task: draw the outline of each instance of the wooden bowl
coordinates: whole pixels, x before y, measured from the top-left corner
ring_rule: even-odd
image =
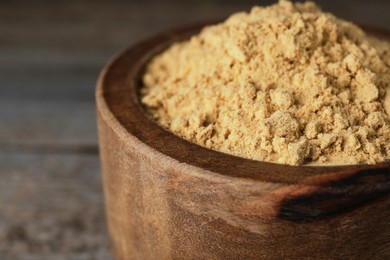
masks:
[[[210,150],[184,140],[160,127],[144,110],[138,98],[138,90],[142,84],[140,79],[145,65],[152,57],[175,41],[183,40],[198,32],[204,24],[164,32],[126,50],[105,67],[99,79],[96,96],[97,104],[100,146],[108,226],[114,252],[117,259],[339,259],[383,259],[390,257],[390,163],[336,167],[295,167],[249,160]]]

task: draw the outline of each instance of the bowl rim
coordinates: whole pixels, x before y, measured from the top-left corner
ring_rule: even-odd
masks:
[[[258,161],[244,158],[209,149],[186,140],[161,127],[145,110],[139,100],[140,75],[142,75],[145,66],[151,58],[165,49],[174,42],[182,41],[199,32],[202,28],[216,22],[203,22],[165,31],[150,37],[126,49],[113,58],[104,68],[99,76],[96,92],[97,111],[105,120],[109,120],[112,128],[117,131],[121,128],[123,138],[135,138],[153,150],[159,153],[169,157],[175,161],[213,172],[222,175],[278,183],[294,183],[306,179],[314,180],[324,178],[337,179],[341,176],[348,176],[352,174],[361,173],[365,174],[369,172],[373,173],[378,171],[390,173],[390,160],[373,165],[367,164],[335,166],[294,166],[275,163]],[[390,38],[390,33],[382,30],[363,27],[367,31],[373,34]]]

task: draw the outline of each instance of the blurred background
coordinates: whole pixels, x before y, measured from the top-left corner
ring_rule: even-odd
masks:
[[[249,10],[251,6],[271,4],[276,1],[222,0],[207,1],[203,0],[178,1],[148,0],[124,1],[116,0],[106,1],[46,0],[24,1],[0,0],[0,259],[40,259],[111,259],[104,217],[95,115],[94,90],[99,71],[110,57],[126,47],[146,37],[165,29],[199,21],[222,19],[237,11]],[[341,17],[362,24],[384,28],[390,31],[390,0],[346,0],[340,1],[322,0],[318,2],[326,11],[330,11]]]

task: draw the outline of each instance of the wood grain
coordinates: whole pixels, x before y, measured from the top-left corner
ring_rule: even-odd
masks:
[[[59,259],[98,259],[105,260],[111,258],[105,231],[105,219],[102,214],[103,210],[98,158],[94,155],[82,155],[75,153],[67,154],[43,153],[32,153],[28,151],[14,151],[6,150],[0,152],[0,174],[1,178],[0,187],[1,192],[0,201],[0,258],[12,260],[17,259],[38,259],[44,260]]]
[[[163,129],[145,112],[138,99],[138,92],[141,85],[140,76],[147,61],[172,43],[187,38],[198,31],[203,25],[195,25],[174,30],[170,30],[141,42],[126,50],[110,63],[101,74],[96,95],[99,121],[99,133],[106,202],[106,211],[111,239],[117,259],[152,259],[157,255],[163,259],[300,259],[304,258],[327,259],[383,259],[390,256],[390,223],[387,219],[390,209],[390,161],[374,165],[365,165],[326,167],[297,167],[254,161],[210,150],[186,141]]]

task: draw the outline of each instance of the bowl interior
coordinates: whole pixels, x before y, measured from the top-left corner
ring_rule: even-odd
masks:
[[[102,97],[109,110],[128,134],[133,136],[154,149],[180,162],[185,163],[224,175],[273,182],[293,183],[300,182],[310,183],[325,177],[330,180],[353,174],[379,174],[390,173],[390,161],[372,165],[324,166],[293,166],[257,161],[243,158],[208,149],[183,139],[164,129],[147,114],[139,99],[139,91],[142,86],[142,76],[146,65],[152,57],[162,51],[174,42],[184,40],[197,33],[206,25],[211,23],[202,23],[165,32],[145,40],[126,50],[111,62],[101,76],[100,85]],[[380,36],[390,38],[388,33],[376,30],[367,30]]]

